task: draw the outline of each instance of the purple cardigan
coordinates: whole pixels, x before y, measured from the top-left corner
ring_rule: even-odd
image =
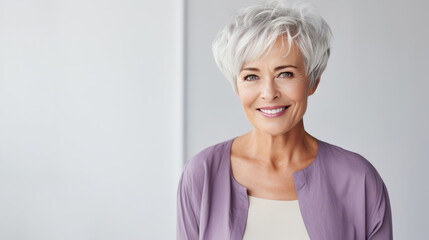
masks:
[[[323,141],[318,140],[318,151],[315,159],[310,165],[303,169],[293,173],[298,200],[303,220],[309,236],[313,240],[350,240],[377,239],[387,240],[392,239],[392,220],[390,203],[387,189],[382,179],[372,164],[360,155]],[[236,181],[232,176],[230,164],[230,151],[234,138],[206,148],[187,162],[180,179],[177,194],[177,239],[225,240],[230,239],[237,240],[242,239],[246,225],[249,204],[248,200],[247,189]]]

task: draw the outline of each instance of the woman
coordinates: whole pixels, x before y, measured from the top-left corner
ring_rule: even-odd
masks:
[[[207,148],[188,161],[181,177],[178,189],[177,239],[323,239],[330,240],[369,239],[392,239],[392,219],[388,193],[384,183],[374,167],[362,156],[311,136],[304,128],[303,117],[307,107],[307,100],[316,90],[329,57],[331,33],[329,27],[322,17],[304,5],[289,7],[282,6],[279,2],[249,7],[239,11],[219,33],[213,44],[214,57],[220,69],[231,82],[235,92],[240,99],[246,116],[255,128],[250,132]]]

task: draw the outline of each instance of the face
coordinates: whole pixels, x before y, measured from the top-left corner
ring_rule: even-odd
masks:
[[[251,123],[256,129],[273,136],[283,134],[294,128],[302,119],[307,107],[307,99],[309,95],[313,94],[317,87],[317,83],[313,89],[309,89],[309,77],[307,77],[304,63],[298,47],[293,43],[290,52],[286,57],[288,50],[288,44],[286,40],[282,41],[279,37],[267,55],[265,53],[260,57],[254,60],[244,63],[240,72],[237,78],[237,92],[240,99],[246,116]]]

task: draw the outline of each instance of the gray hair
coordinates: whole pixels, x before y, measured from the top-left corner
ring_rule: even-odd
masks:
[[[282,4],[281,2],[276,1],[240,9],[234,17],[220,30],[213,43],[212,49],[216,63],[221,71],[231,83],[235,93],[237,93],[237,87],[236,83],[237,77],[244,63],[257,58],[262,55],[264,51],[269,51],[279,36],[284,36],[287,38],[290,51],[293,40],[299,48],[306,68],[306,72],[310,79],[310,89],[314,86],[326,67],[330,53],[330,43],[332,35],[330,28],[324,19],[312,8],[308,5],[300,3],[293,4],[292,6]]]

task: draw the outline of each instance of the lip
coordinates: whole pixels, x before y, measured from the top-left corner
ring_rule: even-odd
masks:
[[[271,106],[265,107],[257,108],[258,111],[260,109],[269,110],[281,108],[287,107],[287,105],[281,105],[279,106]]]
[[[274,118],[282,116],[286,111],[289,107],[290,105],[288,106],[282,106],[287,108],[283,109],[285,110],[272,114],[262,112],[259,108],[258,111],[258,112],[262,114],[264,116],[270,118]],[[270,107],[271,109],[263,108],[261,109],[263,109],[266,110],[264,109],[270,110],[273,108],[275,109],[277,108],[281,108],[281,105],[280,107],[276,106],[275,107]]]

